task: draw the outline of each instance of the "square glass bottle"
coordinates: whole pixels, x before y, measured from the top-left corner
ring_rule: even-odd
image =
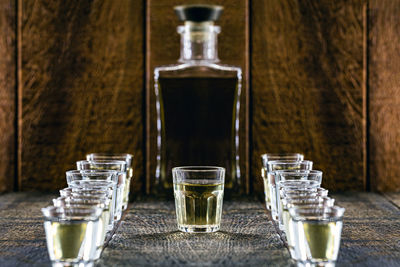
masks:
[[[155,172],[156,190],[160,193],[172,194],[172,168],[178,166],[191,166],[195,165],[212,166],[223,166],[226,170],[225,189],[227,194],[238,192],[241,176],[239,150],[239,118],[242,75],[242,70],[238,67],[221,64],[218,58],[217,45],[217,36],[220,32],[220,27],[214,24],[224,9],[220,6],[190,5],[175,7],[175,11],[181,21],[185,24],[176,28],[181,37],[181,53],[177,64],[156,67],[154,71],[157,123],[157,163]]]

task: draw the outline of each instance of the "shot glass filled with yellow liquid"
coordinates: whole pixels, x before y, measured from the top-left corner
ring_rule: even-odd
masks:
[[[342,227],[343,215],[345,209],[337,206],[331,207],[293,207],[288,209],[294,225],[295,246],[298,251],[298,260],[300,263],[313,265],[334,266],[337,259],[340,245]]]
[[[96,247],[96,234],[99,230],[99,218],[102,212],[101,208],[94,207],[88,208],[60,207],[48,207],[41,210],[45,218],[44,226],[46,235],[47,245],[49,256],[53,266],[88,266],[92,265],[95,259]]]
[[[181,231],[191,233],[206,233],[218,231],[220,228],[224,189],[225,169],[221,167],[205,166],[190,166],[186,167],[177,167],[172,169],[174,188],[175,203],[176,209],[178,229]]]

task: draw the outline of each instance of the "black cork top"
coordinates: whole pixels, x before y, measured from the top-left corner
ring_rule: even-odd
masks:
[[[213,5],[183,5],[181,6],[175,6],[174,8],[175,12],[180,20],[183,21],[201,22],[208,21],[217,21],[219,18],[223,10],[223,6]]]

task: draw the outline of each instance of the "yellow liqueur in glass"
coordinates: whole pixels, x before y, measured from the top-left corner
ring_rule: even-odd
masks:
[[[175,199],[178,227],[184,231],[188,229],[194,229],[198,232],[206,232],[218,230],[220,225],[221,217],[224,183],[218,183],[204,184],[198,183],[183,183],[179,184],[174,184]]]
[[[325,265],[329,263],[335,263],[339,251],[343,219],[344,208],[336,206],[328,207],[325,206],[321,207],[289,207],[289,211],[292,221],[294,241],[295,242],[296,260],[304,263],[308,263],[320,265]]]
[[[337,248],[336,244],[338,241],[338,236],[340,236],[342,226],[342,222],[334,222],[322,223],[309,221],[305,221],[298,226],[303,228],[304,234],[306,241],[307,247],[305,248],[310,257],[317,261],[329,261],[335,258],[337,254]]]

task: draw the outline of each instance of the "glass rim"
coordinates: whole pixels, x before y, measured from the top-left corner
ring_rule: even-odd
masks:
[[[66,171],[66,175],[70,174],[71,175],[82,175],[82,174],[90,176],[90,175],[103,174],[118,174],[118,171],[116,170],[98,169],[87,169],[79,170],[73,169],[75,170],[70,170]]]
[[[77,198],[83,198],[98,199],[105,198],[109,199],[112,195],[112,192],[105,192],[93,193],[85,192],[73,191],[70,196],[66,196],[68,197]]]
[[[326,206],[318,208],[319,207],[308,207],[294,206],[296,207],[291,207],[289,208],[289,212],[293,220],[300,221],[324,221],[332,219],[341,219],[343,216],[345,209],[345,208],[337,206],[332,206],[330,207]]]
[[[110,204],[110,199],[88,199],[74,198],[60,197],[52,200],[53,204],[54,207],[58,207],[77,208],[85,208],[96,207],[100,208],[104,210],[107,210]]]
[[[94,164],[98,163],[99,164],[110,165],[114,165],[121,164],[126,166],[127,165],[126,161],[120,160],[80,160],[75,163],[77,164]]]
[[[100,152],[98,153],[88,153],[87,152],[86,157],[90,156],[88,157],[92,156],[92,155],[97,157],[97,156],[101,158],[105,157],[110,158],[117,158],[126,157],[130,159],[134,158],[134,155],[129,153],[114,153],[104,152]]]
[[[171,168],[173,172],[179,171],[188,172],[206,172],[221,171],[225,171],[225,168],[216,166],[180,166],[178,167]]]
[[[116,184],[116,182],[111,180],[93,179],[75,179],[77,180],[67,181],[69,187],[74,188],[78,188],[82,187],[83,188],[94,189],[94,188],[98,189],[103,188],[107,188],[114,187]]]
[[[276,170],[274,171],[278,174],[283,174],[300,175],[308,174],[311,175],[323,175],[323,172],[319,170],[301,170],[303,169],[295,170],[289,170],[285,169],[287,170]]]
[[[304,164],[310,164],[314,162],[310,160],[271,160],[273,161],[268,161],[267,165],[268,163],[269,165],[276,164],[286,165],[299,163]]]
[[[316,189],[320,187],[315,187],[315,184],[321,185],[319,184],[322,184],[315,180],[308,180],[294,179],[290,180],[283,180],[278,182],[283,190],[289,189],[293,189],[296,190],[297,188],[306,190],[308,188],[314,188]]]
[[[322,203],[322,204],[326,203],[330,203],[330,202],[334,203],[336,199],[328,197],[324,197],[316,196],[318,197],[302,196],[297,197],[295,196],[288,196],[290,197],[283,198],[282,201],[285,205],[289,204],[293,204],[297,205],[298,204],[309,203],[313,204],[314,203]]]
[[[97,207],[93,206],[93,207],[78,208],[68,207],[61,207],[49,206],[41,209],[43,216],[47,219],[77,220],[87,220],[91,221],[94,220],[94,221],[98,219],[104,209]]]
[[[264,159],[264,158],[273,157],[282,157],[283,159],[287,157],[292,157],[297,156],[304,157],[304,154],[295,152],[291,152],[293,153],[265,153],[261,154],[261,156],[260,157]]]
[[[83,201],[81,202],[96,203],[109,203],[111,200],[105,196],[92,197],[88,196],[71,196],[69,197],[65,197],[57,198],[58,201],[58,199],[63,200],[67,202],[78,202]],[[61,199],[62,198],[64,199]]]

